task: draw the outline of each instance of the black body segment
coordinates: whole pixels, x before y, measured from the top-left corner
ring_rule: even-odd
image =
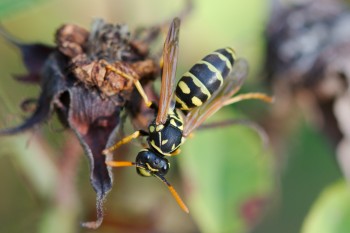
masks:
[[[214,52],[214,53],[218,53],[222,55],[228,59],[228,60],[231,64],[232,67],[236,59],[236,55],[234,50],[232,48],[228,47],[225,48],[219,49],[215,51]]]
[[[218,52],[215,52],[205,57],[203,60],[211,64],[221,73],[222,77],[226,77],[230,71],[232,67],[233,63],[228,59],[229,63],[230,61],[229,65],[225,62],[223,62],[225,58],[221,56],[223,55],[222,54]]]
[[[178,102],[179,100],[177,99],[183,100],[187,103],[186,104],[190,109],[196,107],[196,105],[191,100],[194,96],[198,98],[201,102],[206,102],[204,101],[208,100],[211,95],[211,93],[206,88],[206,87],[197,81],[197,85],[194,81],[197,79],[194,77],[188,76],[185,74],[181,79],[181,84],[180,81],[176,88],[176,97]]]
[[[170,114],[165,124],[158,125],[154,122],[149,125],[149,133],[148,142],[151,148],[152,148],[160,154],[165,155],[169,155],[177,149],[184,141],[182,133],[183,127],[183,122],[182,118],[178,116],[177,112],[168,113]]]
[[[203,59],[195,64],[190,70],[189,73],[193,74],[206,88],[210,93],[211,94],[221,86],[223,79],[220,70],[219,70],[212,64],[208,62]],[[216,55],[210,55],[206,57],[204,58],[214,58],[212,57]],[[207,59],[210,60],[214,60],[212,59]]]
[[[208,55],[198,62],[187,72],[182,76],[177,85],[175,90],[176,108],[188,111],[195,107],[201,106],[204,102],[208,100],[215,91],[220,88],[224,80],[228,75],[231,71],[235,60],[235,54],[232,48],[223,48],[215,51]]]

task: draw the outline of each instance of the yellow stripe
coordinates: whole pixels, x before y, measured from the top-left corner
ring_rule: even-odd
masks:
[[[208,69],[216,74],[216,78],[221,82],[221,86],[223,82],[223,78],[221,72],[214,66],[208,62],[202,60],[197,63],[199,64],[203,64],[207,65]]]
[[[153,168],[148,164],[150,163],[146,163],[146,165],[149,171],[156,172],[160,170],[158,169]]]
[[[170,122],[170,124],[176,127],[177,127],[177,125],[174,119],[171,119]]]
[[[225,61],[226,65],[229,69],[230,70],[232,69],[232,65],[230,61],[227,57],[222,54],[218,52],[214,52],[211,54],[217,55],[221,60]]]
[[[182,132],[183,128],[183,124],[184,126],[183,122],[182,113],[175,112],[177,113],[175,114],[173,114],[172,117],[177,120],[177,121],[181,123],[181,125],[177,126],[179,130],[180,129]],[[176,111],[180,111],[179,109],[175,109]]]
[[[203,83],[195,76],[191,73],[190,72],[186,72],[183,76],[187,76],[191,78],[192,78],[192,80],[196,86],[200,88],[201,92],[208,96],[209,99],[211,96],[210,92],[209,91]]]
[[[140,172],[142,176],[146,176],[147,177],[151,176],[151,173],[144,168],[141,168],[140,166],[139,171]]]
[[[225,50],[231,54],[235,61],[236,59],[236,54],[233,48],[229,47],[225,48]]]
[[[156,130],[157,132],[161,131],[164,127],[164,125],[160,125],[162,124],[156,126]]]
[[[176,111],[176,115],[174,111],[171,115],[171,118],[173,118],[181,122],[183,122],[183,120],[182,115],[177,112]]]
[[[181,109],[185,110],[189,110],[189,108],[182,100],[178,98],[179,97],[175,95],[176,102],[177,102],[181,105]]]
[[[161,154],[164,155],[169,156],[172,154],[170,153],[165,153],[157,146],[156,145],[154,141],[152,141],[154,140],[150,141],[151,146],[155,149]]]
[[[180,121],[183,122],[183,115],[181,114],[183,114],[180,110],[176,109],[175,108],[176,114],[177,115],[173,114],[175,115],[173,116],[178,116],[174,118],[176,118]]]

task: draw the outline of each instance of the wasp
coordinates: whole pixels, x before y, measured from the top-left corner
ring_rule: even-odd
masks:
[[[108,154],[125,144],[141,136],[147,137],[148,148],[143,149],[137,154],[135,162],[127,161],[107,161],[108,166],[119,167],[135,166],[138,174],[142,176],[149,177],[153,176],[161,180],[169,189],[171,193],[181,208],[188,214],[189,210],[171,184],[166,180],[165,176],[169,170],[170,164],[165,156],[173,156],[180,153],[180,146],[185,142],[186,138],[208,118],[224,106],[247,99],[258,99],[268,102],[272,102],[272,98],[262,93],[252,93],[242,94],[232,97],[241,87],[248,72],[248,63],[243,59],[237,59],[234,50],[228,47],[216,50],[203,58],[198,62],[187,72],[183,75],[175,87],[176,68],[178,57],[179,40],[180,18],[175,18],[171,24],[164,44],[162,58],[161,87],[159,101],[159,105],[149,101],[147,97],[143,96],[148,107],[155,109],[156,114],[155,119],[148,125],[148,131],[140,130],[136,131],[132,134],[122,139],[113,146],[103,151],[103,154]]]

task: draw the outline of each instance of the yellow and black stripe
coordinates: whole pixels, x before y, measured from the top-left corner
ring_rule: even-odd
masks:
[[[222,85],[224,80],[231,71],[236,58],[235,52],[232,48],[226,47],[228,48],[219,49],[215,51],[208,55],[198,62],[187,72],[182,76],[177,85],[175,92],[176,104],[176,108],[187,111],[192,109],[192,108],[200,106],[211,97],[212,94]]]

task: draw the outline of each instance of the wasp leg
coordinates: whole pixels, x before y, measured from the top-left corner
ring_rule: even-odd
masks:
[[[155,104],[151,101],[148,98],[139,80],[132,76],[114,67],[106,62],[104,62],[105,64],[105,68],[116,73],[117,74],[133,82],[139,93],[143,99],[147,107],[152,108],[153,108]]]
[[[243,100],[254,99],[259,99],[265,102],[272,103],[274,100],[274,98],[262,93],[248,93],[244,94],[241,94],[227,100],[223,102],[223,106],[224,106],[235,103],[239,102]]]
[[[105,163],[109,166],[114,167],[123,167],[136,166],[136,163],[129,161],[108,161]]]
[[[181,153],[181,149],[179,148],[177,149],[173,152],[169,155],[171,156],[175,156]]]
[[[167,181],[165,177],[157,175],[158,174],[153,174],[153,176],[154,176],[161,180],[168,188],[170,192],[180,207],[184,212],[189,213],[189,209],[188,208],[183,201],[179,195],[176,191],[174,187]],[[114,167],[130,167],[132,166],[141,167],[141,166],[134,162],[128,161],[108,161],[105,163],[109,166]],[[142,168],[144,168],[143,166]]]
[[[141,136],[147,136],[148,134],[147,132],[142,130],[137,130],[139,131],[136,131],[132,134],[130,135],[125,137],[112,146],[102,151],[103,152],[101,153],[106,155],[110,153],[115,150],[116,150],[121,146],[128,143],[134,139],[135,139]]]

